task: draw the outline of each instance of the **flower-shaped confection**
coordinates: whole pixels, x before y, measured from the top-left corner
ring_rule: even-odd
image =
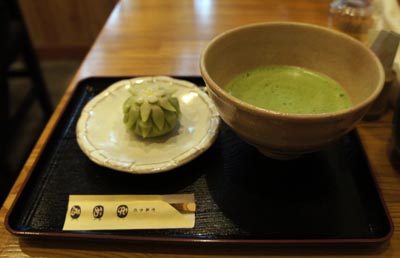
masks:
[[[130,90],[131,96],[127,98],[123,105],[123,110],[124,116],[123,121],[128,129],[132,129],[134,133],[144,138],[160,136],[166,134],[174,129],[178,120],[180,111],[178,98],[172,97],[174,90],[154,84],[133,84]]]

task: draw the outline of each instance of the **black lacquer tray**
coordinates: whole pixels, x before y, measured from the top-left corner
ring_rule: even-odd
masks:
[[[85,156],[78,146],[75,136],[75,126],[84,105],[93,97],[112,83],[123,78],[89,78],[79,83],[66,109],[31,174],[7,216],[5,223],[8,230],[19,236],[57,238],[122,240],[153,242],[236,244],[357,244],[369,246],[383,243],[392,236],[393,227],[356,130],[351,132],[335,143],[322,150],[291,161],[277,161],[264,157],[253,147],[242,141],[222,122],[217,140],[211,148],[194,160],[174,170],[160,174],[136,175],[119,172],[96,165]],[[62,231],[69,194],[169,194],[173,193],[194,193],[197,205],[195,228],[191,229],[87,231]],[[198,77],[179,77],[203,86],[203,80]]]

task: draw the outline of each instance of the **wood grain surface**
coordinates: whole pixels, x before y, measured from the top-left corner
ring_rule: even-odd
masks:
[[[0,257],[251,257],[391,257],[400,257],[400,173],[392,167],[389,161],[392,114],[391,110],[377,121],[360,123],[358,128],[373,169],[376,173],[377,181],[394,222],[395,230],[389,243],[377,249],[343,248],[309,248],[261,247],[216,247],[132,244],[111,242],[104,243],[54,240],[50,241],[21,239],[10,234],[3,225],[6,214],[28,175],[34,166],[47,140],[70,98],[77,83],[80,79],[93,76],[174,75],[200,75],[199,66],[199,56],[209,40],[216,35],[230,28],[249,23],[271,21],[300,21],[327,26],[329,0],[248,0],[224,0],[218,1],[206,0],[200,1],[122,0],[115,8],[71,83],[26,163],[0,212]]]
[[[33,43],[40,57],[47,58],[70,58],[83,57],[94,41],[113,8],[118,1],[116,0],[39,0],[32,1],[25,0],[19,0],[19,4],[29,31]]]

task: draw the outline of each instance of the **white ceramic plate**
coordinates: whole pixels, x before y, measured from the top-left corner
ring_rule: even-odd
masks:
[[[78,143],[83,152],[95,163],[115,170],[138,174],[156,173],[171,170],[190,161],[208,149],[216,138],[220,120],[215,106],[210,98],[202,90],[192,83],[163,76],[156,77],[142,77],[116,82],[92,99],[84,108],[78,121],[76,130]],[[155,83],[172,87],[177,90],[173,95],[179,99],[181,111],[181,115],[175,130],[161,137],[142,139],[126,128],[123,122],[123,116],[122,107],[123,103],[130,93],[128,91],[132,84],[140,84],[142,83]]]

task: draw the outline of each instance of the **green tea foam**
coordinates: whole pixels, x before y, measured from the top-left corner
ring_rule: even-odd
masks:
[[[351,107],[351,101],[349,96],[341,85],[329,77],[323,74],[314,72],[300,67],[292,66],[268,66],[257,68],[240,74],[227,84],[225,90],[233,96],[238,98],[247,103],[269,110],[278,112],[298,114],[313,114],[333,112],[345,109]]]

